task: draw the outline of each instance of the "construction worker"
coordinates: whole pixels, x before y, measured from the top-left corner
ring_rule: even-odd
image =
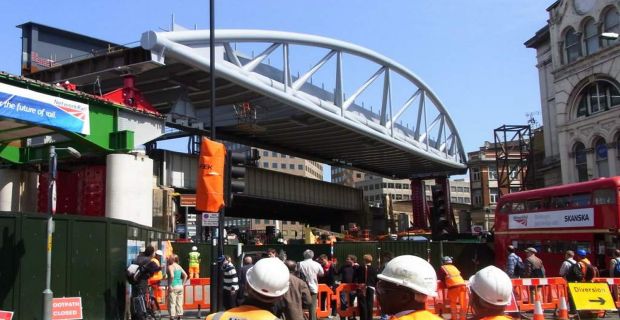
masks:
[[[466,319],[467,307],[467,295],[466,284],[459,270],[454,266],[452,257],[446,256],[442,258],[442,265],[438,271],[438,280],[441,280],[447,290],[447,297],[450,304],[451,319],[456,320],[457,318],[462,320]],[[460,318],[458,317],[460,313]]]
[[[190,279],[195,278],[199,278],[200,276],[200,254],[197,250],[197,246],[192,246],[192,250],[189,254],[189,273]]]
[[[156,250],[154,255],[151,259],[152,262],[155,263],[160,270],[156,272],[148,279],[148,283],[152,290],[153,294],[156,299],[158,303],[162,303],[163,292],[160,290],[159,283],[163,278],[163,274],[161,270],[161,258],[163,254],[162,250]]]
[[[275,320],[279,319],[271,312],[275,305],[279,303],[283,296],[289,289],[289,270],[283,262],[277,258],[263,258],[247,271],[246,278],[246,291],[247,295],[243,305],[229,309],[229,310],[212,314],[205,319],[210,320],[232,320],[236,319],[253,320]]]
[[[441,318],[433,314],[425,309],[425,304],[428,296],[436,297],[437,279],[435,271],[431,265],[426,261],[419,257],[410,255],[403,255],[390,260],[386,265],[381,274],[379,274],[376,289],[378,299],[382,312],[388,314],[392,315],[391,320],[440,320]]]
[[[513,289],[510,277],[502,270],[494,266],[489,266],[479,271],[469,279],[470,301],[474,315],[473,319],[488,320],[508,320],[512,318],[505,315],[505,309],[510,303]]]

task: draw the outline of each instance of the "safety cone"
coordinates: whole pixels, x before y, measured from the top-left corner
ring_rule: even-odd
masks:
[[[535,303],[534,312],[532,320],[544,320],[544,313],[543,311],[541,302],[538,300],[536,300]]]
[[[559,320],[569,320],[569,318],[568,309],[565,297],[560,297],[560,301],[558,313],[557,318]]]

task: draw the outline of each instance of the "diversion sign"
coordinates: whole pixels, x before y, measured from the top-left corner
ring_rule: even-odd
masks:
[[[0,117],[10,118],[48,126],[56,127],[68,131],[84,134],[86,135],[90,134],[89,108],[88,104],[81,103],[9,85],[0,83]]]

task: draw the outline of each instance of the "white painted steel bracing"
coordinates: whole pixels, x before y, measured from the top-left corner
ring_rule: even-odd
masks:
[[[447,111],[435,93],[416,75],[400,64],[369,49],[353,44],[319,36],[287,32],[256,30],[215,30],[216,57],[217,61],[215,68],[217,75],[306,112],[380,141],[410,153],[457,170],[466,169],[466,157],[458,131]],[[161,32],[148,31],[142,35],[141,44],[146,50],[150,50],[154,59],[163,64],[165,55],[207,72],[210,64],[208,52],[209,38],[209,30],[191,30],[189,31]],[[349,97],[344,97],[342,66],[343,54],[357,56],[379,65],[378,70]],[[334,101],[327,101],[299,90],[305,82],[335,56],[336,61]],[[289,44],[323,48],[330,50],[310,70],[293,81],[290,72]],[[370,120],[348,110],[357,98],[377,79],[383,75],[383,84],[381,114],[375,119]],[[254,71],[270,54],[281,46],[282,50],[283,79],[279,81],[264,76]],[[415,88],[402,106],[395,108],[391,104],[392,83],[390,73],[399,75],[411,83]],[[270,44],[265,50],[243,65],[231,44],[243,42],[262,43]],[[417,124],[410,133],[395,124],[411,106],[418,106],[417,117],[410,122]],[[426,119],[430,107],[436,109],[437,116],[432,119]]]

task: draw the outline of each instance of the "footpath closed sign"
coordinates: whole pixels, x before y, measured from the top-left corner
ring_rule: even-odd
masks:
[[[607,283],[569,283],[568,285],[571,296],[575,304],[576,310],[602,310],[617,311],[616,307]]]
[[[0,320],[12,320],[13,314],[13,312],[0,310]]]
[[[63,298],[54,298],[52,305],[52,319],[57,320],[66,320],[83,319],[81,297],[67,297]]]
[[[219,222],[219,213],[215,213],[206,212],[202,213],[202,226],[205,227],[217,227]]]

